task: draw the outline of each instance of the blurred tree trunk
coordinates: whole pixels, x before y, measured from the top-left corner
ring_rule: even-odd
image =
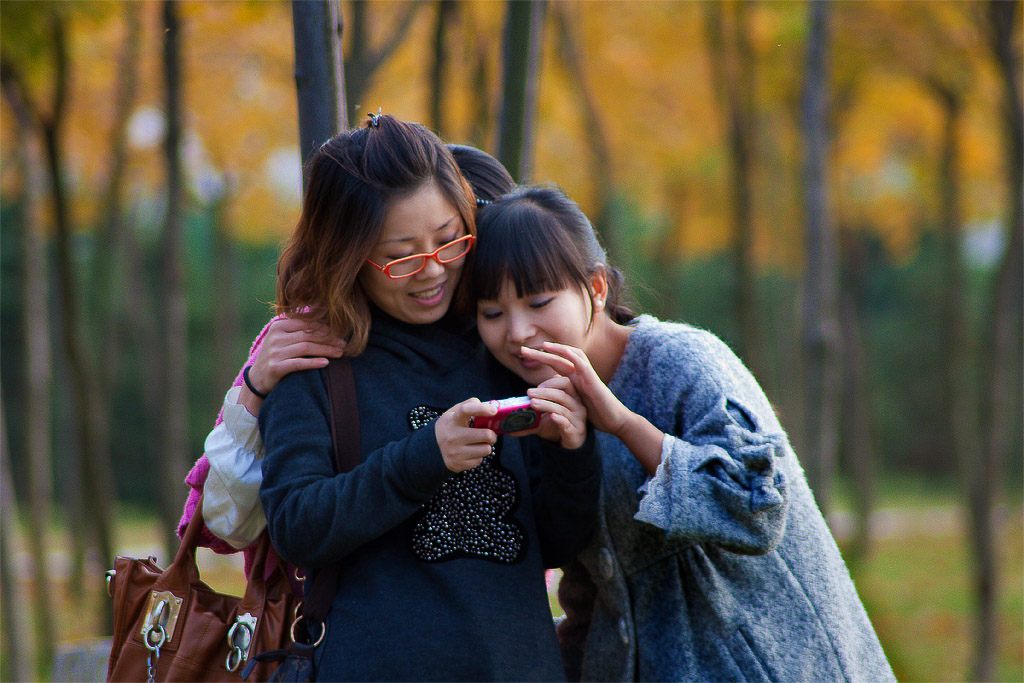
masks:
[[[728,126],[728,145],[731,161],[730,203],[733,211],[734,237],[734,259],[737,273],[734,306],[734,313],[739,333],[736,351],[757,375],[761,367],[759,348],[759,325],[756,289],[755,234],[753,216],[753,159],[756,148],[756,104],[755,61],[750,39],[749,0],[740,0],[732,3],[714,2],[702,3],[716,93]],[[725,11],[732,9],[729,24],[731,31],[727,41]]]
[[[163,28],[163,72],[165,91],[166,134],[164,144],[166,175],[167,209],[161,234],[159,280],[160,320],[163,326],[157,367],[162,369],[162,378],[158,385],[162,400],[160,407],[162,429],[160,443],[163,454],[160,460],[161,517],[164,529],[166,552],[172,557],[178,544],[176,530],[184,498],[181,486],[186,473],[188,457],[187,428],[187,306],[183,268],[184,233],[183,218],[184,192],[180,151],[183,107],[181,84],[183,79],[180,40],[179,4],[173,0],[165,0],[162,6]]]
[[[77,277],[71,260],[71,219],[64,185],[62,136],[67,109],[69,66],[68,46],[63,15],[55,9],[50,14],[55,68],[53,100],[49,114],[35,113],[43,134],[46,164],[50,174],[55,233],[59,303],[63,327],[64,352],[67,360],[80,456],[77,467],[82,489],[77,499],[83,502],[71,515],[75,520],[72,531],[88,527],[104,564],[113,562],[111,507],[113,500],[112,470],[108,453],[98,448],[97,427],[102,421],[104,401],[89,367],[87,356],[84,350],[79,306]],[[76,556],[73,582],[79,587],[82,579],[81,558]],[[109,628],[111,615],[104,613],[105,625]]]
[[[491,139],[490,131],[493,127],[495,117],[492,113],[492,103],[489,95],[488,58],[486,46],[479,38],[474,48],[474,65],[472,74],[471,85],[473,96],[469,142],[480,149],[484,149],[487,140]]]
[[[236,348],[237,341],[242,338],[241,323],[241,300],[238,282],[238,274],[241,268],[237,244],[229,229],[226,213],[228,205],[229,192],[227,188],[228,180],[226,175],[223,180],[225,190],[213,202],[210,208],[213,237],[213,284],[216,292],[214,309],[216,318],[214,329],[214,370],[213,383],[218,387],[230,386],[236,376],[239,358]],[[212,412],[218,411],[222,396],[218,396],[217,407]]]
[[[944,282],[943,303],[943,357],[944,387],[943,391],[944,413],[948,421],[949,436],[956,461],[961,466],[969,482],[973,468],[973,447],[976,431],[972,417],[973,411],[969,383],[964,381],[970,374],[968,322],[966,316],[965,286],[966,282],[962,257],[963,223],[960,194],[958,129],[960,125],[963,103],[960,94],[951,87],[933,79],[930,83],[931,90],[942,107],[945,117],[939,166],[938,191],[941,215],[943,275]]]
[[[518,183],[528,182],[532,172],[536,97],[542,49],[544,23],[547,6],[546,0],[527,2],[508,0],[502,36],[502,103],[498,133],[498,157]]]
[[[599,207],[593,222],[602,236],[615,261],[621,260],[625,246],[619,235],[613,234],[610,223],[611,205],[615,195],[610,144],[604,130],[599,111],[590,87],[585,68],[583,54],[571,23],[566,5],[557,2],[551,6],[558,37],[559,55],[569,76],[568,81],[572,84],[583,115],[585,134],[591,154],[590,175]]]
[[[858,302],[863,299],[861,246],[852,230],[847,230],[842,250],[842,262],[846,264],[845,275],[840,281],[839,326],[842,339],[843,354],[840,411],[843,417],[839,422],[839,444],[852,473],[856,528],[850,552],[851,562],[867,556],[871,549],[871,514],[874,507],[875,489],[874,484],[876,471],[869,397],[873,395],[868,367],[868,351],[864,336]]]
[[[26,637],[28,631],[17,563],[17,540],[20,536],[18,528],[18,507],[15,500],[8,447],[6,426],[2,406],[0,406],[0,500],[7,501],[4,506],[4,513],[0,519],[0,598],[4,607],[0,626],[5,657],[0,658],[0,679],[7,681],[33,681],[31,662],[32,658],[31,646]]]
[[[300,150],[303,168],[303,190],[306,185],[306,166],[309,159],[326,140],[347,127],[345,84],[345,68],[341,56],[341,44],[343,20],[337,0],[293,0],[292,5],[295,59],[295,75],[298,103]],[[356,1],[355,6],[364,4]]]
[[[964,102],[956,89],[933,78],[929,84],[945,115],[939,170],[939,195],[941,210],[943,267],[943,408],[954,458],[960,471],[969,503],[968,509],[974,558],[972,562],[977,589],[977,637],[975,655],[979,660],[992,660],[976,670],[977,680],[990,680],[994,672],[995,638],[994,608],[996,576],[995,541],[990,497],[995,493],[995,484],[985,471],[987,454],[979,450],[973,385],[971,381],[970,335],[965,294],[966,280],[962,252],[964,234],[960,192],[959,167],[960,154],[958,133]]]
[[[405,38],[420,7],[425,4],[424,0],[415,0],[409,3],[398,19],[394,28],[383,33],[388,37],[377,48],[371,47],[370,24],[368,13],[371,6],[368,2],[357,0],[349,4],[352,15],[350,30],[350,49],[345,58],[344,90],[348,108],[347,115],[349,121],[358,122],[369,111],[376,111],[372,104],[364,101],[365,94],[371,83],[373,75],[383,62],[389,58]],[[302,5],[304,0],[292,0]],[[365,110],[361,115],[360,108]]]
[[[1020,3],[991,0],[986,7],[989,21],[988,34],[1004,88],[1003,119],[1007,145],[1007,177],[1009,196],[1007,249],[994,281],[988,327],[982,337],[980,396],[981,441],[980,460],[975,467],[977,473],[970,497],[973,530],[971,535],[978,563],[977,586],[978,613],[977,642],[971,677],[977,680],[994,680],[996,671],[997,637],[996,614],[998,583],[995,509],[1006,456],[1010,448],[1020,448],[1020,439],[1015,424],[1022,411],[1021,383],[1022,321],[1024,306],[1024,147],[1024,105],[1021,98],[1021,59],[1015,39],[1019,34]]]
[[[433,39],[433,57],[429,82],[433,85],[430,97],[430,119],[432,127],[440,136],[444,137],[444,132],[447,128],[447,122],[444,109],[447,90],[447,69],[448,61],[447,37],[450,26],[458,19],[458,4],[452,0],[440,0],[437,4],[437,14]]]
[[[122,216],[123,209],[122,198],[127,157],[127,127],[136,98],[141,37],[140,7],[139,3],[125,3],[124,8],[124,44],[119,60],[110,156],[110,171],[103,191],[96,232],[96,247],[92,273],[93,346],[95,353],[94,362],[103,395],[110,398],[114,395],[124,352],[121,334],[123,312],[130,306],[126,300],[129,289],[125,287],[124,256],[127,245],[126,226]],[[105,449],[109,451],[109,428],[103,431],[107,434]],[[109,410],[104,416],[106,424],[111,425]]]
[[[812,0],[809,6],[809,22],[802,107],[804,142],[803,189],[805,206],[805,278],[803,292],[804,420],[806,457],[804,463],[812,490],[823,514],[828,514],[830,493],[833,482],[837,447],[837,413],[839,393],[840,341],[837,320],[838,301],[837,288],[837,245],[829,207],[827,165],[829,138],[827,127],[828,77],[830,40],[829,21],[830,4],[824,0]]]
[[[23,231],[25,281],[22,306],[25,329],[26,383],[24,400],[25,410],[28,510],[26,521],[29,551],[34,569],[32,608],[37,662],[52,662],[55,635],[53,602],[51,598],[52,583],[46,556],[46,545],[53,495],[51,427],[51,390],[53,379],[49,317],[48,265],[44,237],[46,219],[44,201],[46,186],[45,167],[36,126],[19,84],[12,79],[3,78],[4,94],[14,112],[18,128],[16,151],[23,179]]]

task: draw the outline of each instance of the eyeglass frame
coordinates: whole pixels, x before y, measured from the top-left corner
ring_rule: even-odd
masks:
[[[393,260],[382,266],[367,258],[367,262],[375,267],[391,279],[402,279],[414,276],[425,268],[430,259],[434,259],[438,264],[445,265],[466,257],[476,241],[476,235],[468,234],[439,246],[434,252],[415,254]],[[393,265],[417,258],[423,258],[423,264],[419,269],[404,275],[392,275],[390,271]],[[461,241],[469,241],[466,250],[457,256],[443,261],[439,255],[441,251]]]

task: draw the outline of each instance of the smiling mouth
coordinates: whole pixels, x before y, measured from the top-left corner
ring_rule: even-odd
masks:
[[[445,287],[445,283],[442,283],[431,289],[409,294],[412,298],[426,302],[438,297],[443,292]]]

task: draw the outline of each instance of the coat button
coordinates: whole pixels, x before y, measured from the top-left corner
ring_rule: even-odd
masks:
[[[624,645],[629,646],[630,641],[629,625],[627,621],[624,617],[619,619],[619,634],[623,644]]]
[[[601,577],[606,580],[611,579],[614,575],[614,563],[611,552],[607,548],[603,547],[599,550],[598,566]]]

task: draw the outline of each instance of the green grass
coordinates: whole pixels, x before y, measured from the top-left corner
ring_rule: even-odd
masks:
[[[851,573],[899,681],[969,681],[975,643],[973,614],[975,601],[971,573],[971,559],[962,533],[923,535],[877,541],[869,555],[851,566]],[[997,637],[998,650],[997,681],[1022,681],[1024,677],[1024,604],[1022,597],[1024,558],[1021,510],[1018,505],[1000,529],[1000,578]]]

